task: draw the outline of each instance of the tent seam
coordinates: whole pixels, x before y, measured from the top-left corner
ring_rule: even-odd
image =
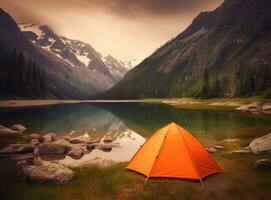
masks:
[[[192,163],[193,167],[199,178],[200,180],[201,178],[201,176],[200,176],[197,168],[194,161],[192,156],[191,155],[189,146],[188,146],[184,137],[182,134],[180,134],[182,137],[186,147],[188,150],[188,152],[190,156],[189,156]],[[180,128],[178,127],[177,127],[178,129]]]
[[[167,135],[169,131],[170,127],[169,127],[166,133],[163,138],[161,145],[158,151],[154,161],[153,163],[149,174],[148,177],[150,177],[151,173],[153,170],[153,168],[157,160],[157,156],[158,156],[161,150],[164,143],[165,138]]]

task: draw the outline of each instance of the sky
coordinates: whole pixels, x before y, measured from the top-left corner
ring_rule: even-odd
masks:
[[[136,65],[146,57],[169,40],[176,36],[184,30],[200,12],[213,10],[221,4],[223,0],[0,0],[0,7],[7,12],[18,22],[45,24],[50,26],[57,33],[72,39],[77,39],[88,43],[94,47],[97,51],[105,55],[109,54],[120,60],[125,61],[134,60]]]

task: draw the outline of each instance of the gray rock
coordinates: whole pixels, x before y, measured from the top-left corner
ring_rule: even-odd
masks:
[[[66,145],[55,143],[43,143],[39,145],[39,153],[42,154],[65,154],[67,151],[68,150]]]
[[[240,139],[226,139],[219,142],[220,143],[234,143],[240,141]]]
[[[224,150],[226,148],[220,145],[217,145],[213,147],[218,150]]]
[[[206,150],[210,153],[217,153],[219,151],[215,148],[211,147],[212,148],[206,148]]]
[[[83,157],[84,155],[84,153],[81,148],[74,148],[76,149],[72,149],[68,154],[71,158],[75,159],[79,159]]]
[[[69,139],[69,141],[71,144],[75,144],[88,143],[92,141],[89,139],[89,138],[81,136],[77,136],[79,137],[76,137]]]
[[[27,129],[24,125],[20,124],[15,124],[10,128],[12,129],[16,131],[22,132],[21,133],[26,131]]]
[[[257,170],[262,170],[271,169],[271,160],[269,159],[259,159],[261,160],[257,160],[254,164],[254,168]]]
[[[42,138],[44,142],[51,142],[55,140],[56,138],[56,134],[54,133],[48,133],[44,135],[43,134]]]
[[[247,154],[251,153],[251,150],[247,149],[241,149],[239,150],[235,150],[229,152],[232,154]]]
[[[91,160],[88,160],[82,163],[82,166],[87,167],[92,167],[103,168],[111,166],[117,163],[115,162],[117,161],[115,161],[111,159],[107,159],[99,158],[98,157]]]
[[[262,153],[271,153],[271,133],[270,133],[266,135],[258,138],[253,139],[249,145],[249,147],[253,153],[257,154]]]
[[[8,154],[25,153],[34,153],[34,147],[32,145],[24,144],[11,144],[6,147],[0,150],[0,154]]]
[[[0,129],[0,134],[3,135],[9,136],[10,135],[14,135],[20,133],[19,131],[15,130],[5,127]]]
[[[32,145],[24,145],[22,146],[17,148],[17,152],[20,153],[34,153],[34,146]]]
[[[70,181],[74,176],[74,172],[70,169],[68,168],[56,161],[40,161],[40,162],[34,165],[26,165],[22,167],[22,171],[28,181],[32,183],[44,183],[55,184],[57,185],[66,183]]]

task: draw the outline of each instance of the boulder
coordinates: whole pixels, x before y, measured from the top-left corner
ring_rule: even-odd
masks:
[[[48,133],[42,136],[43,142],[51,142],[55,140],[56,138],[56,134],[54,133]]]
[[[33,165],[25,165],[22,167],[22,171],[25,176],[27,181],[31,183],[44,183],[55,184],[57,185],[66,183],[71,180],[74,176],[74,172],[70,169],[68,168],[56,161],[39,161],[37,164]]]
[[[42,154],[65,154],[67,151],[68,150],[66,145],[55,143],[43,143],[39,145],[39,153]]]
[[[19,131],[15,130],[5,127],[0,129],[0,134],[3,135],[14,135],[20,133]]]
[[[79,144],[92,142],[91,141],[89,138],[81,136],[77,136],[79,137],[76,137],[69,139],[69,142],[72,144]]]
[[[24,125],[20,124],[15,124],[10,128],[16,131],[19,131],[21,133],[26,131],[27,129]]]
[[[217,153],[219,151],[215,148],[211,147],[212,148],[206,148],[206,150],[210,153]]]
[[[117,161],[115,161],[111,159],[105,159],[97,157],[91,160],[84,161],[82,164],[83,167],[92,167],[103,168],[111,166],[117,163],[115,162]]]
[[[259,159],[261,160],[257,160],[254,164],[254,169],[258,170],[262,170],[271,169],[271,160],[269,159]]]
[[[75,159],[79,159],[83,157],[84,155],[84,153],[81,148],[75,148],[71,150],[68,154],[71,158]]]
[[[257,154],[262,153],[271,153],[271,133],[270,133],[266,135],[258,138],[253,139],[249,145],[249,147],[253,153]]]

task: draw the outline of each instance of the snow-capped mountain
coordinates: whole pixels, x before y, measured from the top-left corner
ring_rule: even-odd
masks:
[[[105,56],[98,52],[89,44],[78,40],[74,40],[61,36],[53,31],[49,26],[45,25],[32,24],[24,23],[20,23],[19,26],[21,30],[27,37],[31,41],[45,50],[55,55],[65,61],[66,63],[75,68],[86,68],[94,72],[98,72],[113,78],[117,83],[131,67],[131,62],[124,62],[120,61],[113,57],[109,55]]]

